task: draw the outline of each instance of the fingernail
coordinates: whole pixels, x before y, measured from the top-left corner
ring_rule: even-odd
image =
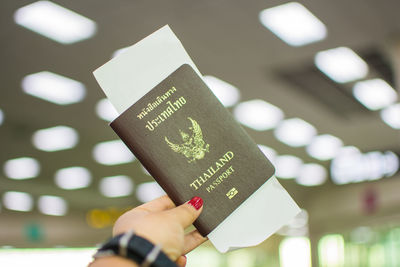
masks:
[[[200,197],[196,196],[194,197],[187,203],[193,206],[196,210],[198,210],[202,207],[203,203],[203,199]]]

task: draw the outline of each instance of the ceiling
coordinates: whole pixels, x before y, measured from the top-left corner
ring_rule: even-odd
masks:
[[[66,217],[82,218],[87,211],[94,208],[125,207],[140,204],[134,195],[115,199],[103,197],[98,190],[98,182],[101,177],[122,174],[131,176],[136,184],[153,179],[142,172],[138,162],[114,166],[106,166],[96,163],[92,156],[92,150],[96,143],[117,138],[106,122],[98,118],[95,112],[95,105],[104,95],[92,75],[92,71],[109,60],[115,50],[133,44],[167,23],[180,39],[195,63],[203,74],[213,75],[238,87],[241,93],[241,100],[262,99],[282,108],[287,118],[299,117],[313,124],[320,133],[328,133],[341,138],[346,145],[355,145],[364,152],[389,149],[400,152],[399,132],[384,124],[377,113],[369,111],[345,93],[341,97],[331,91],[332,84],[313,67],[313,58],[316,52],[340,46],[350,47],[370,63],[376,62],[371,55],[378,55],[376,66],[371,65],[370,77],[392,78],[391,47],[400,32],[399,1],[391,0],[377,1],[373,0],[333,1],[309,0],[303,4],[326,25],[328,30],[327,38],[322,41],[301,47],[292,47],[283,42],[259,23],[258,14],[263,9],[281,4],[287,1],[259,1],[217,0],[209,1],[117,0],[53,1],[97,22],[98,31],[93,38],[70,45],[59,44],[15,24],[13,18],[15,10],[34,1],[3,0],[0,4],[1,70],[0,109],[4,111],[5,121],[0,127],[0,165],[9,159],[25,156],[35,157],[42,165],[40,177],[22,181],[11,180],[0,172],[0,193],[11,190],[29,192],[35,197],[45,194],[63,196],[69,203],[69,213]],[[88,91],[84,101],[62,107],[22,93],[21,80],[26,75],[46,70],[51,71],[84,83]],[[32,145],[31,138],[35,130],[64,124],[79,131],[79,144],[73,149],[56,152],[41,152]],[[74,191],[59,189],[54,183],[54,174],[58,169],[74,165],[87,167],[95,179],[90,187]],[[317,162],[328,167],[330,162],[319,162],[306,154],[304,148],[293,148],[277,141],[271,131],[259,132],[246,128],[257,143],[267,145],[277,150],[279,154],[291,154],[301,157],[304,162]],[[283,181],[285,186],[298,202],[305,205],[311,194],[335,188],[331,182],[315,188],[306,188],[298,185],[293,181]],[[17,212],[9,211],[2,207],[0,213],[0,219],[9,223],[15,220],[42,220],[50,216],[40,215],[36,210],[21,215]],[[305,84],[315,86],[308,89],[289,77],[301,77]],[[351,84],[341,89],[349,90]]]

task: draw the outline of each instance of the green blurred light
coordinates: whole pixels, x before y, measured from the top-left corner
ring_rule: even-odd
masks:
[[[32,242],[40,242],[44,240],[44,231],[43,227],[39,224],[35,223],[29,223],[25,225],[24,233],[28,240]]]

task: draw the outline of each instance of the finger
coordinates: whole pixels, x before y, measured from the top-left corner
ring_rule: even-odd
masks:
[[[141,209],[142,209],[146,210],[150,212],[155,212],[167,210],[171,209],[175,207],[175,205],[170,198],[166,195],[165,195],[158,198],[141,205],[136,208]]]
[[[184,239],[184,243],[183,254],[186,254],[193,250],[203,243],[209,239],[206,237],[204,237],[196,230],[193,231],[185,235]]]
[[[176,264],[180,267],[185,267],[187,262],[187,259],[185,255],[180,256],[176,261]]]
[[[185,228],[191,225],[197,218],[200,214],[202,210],[203,202],[202,198],[195,196],[197,197],[194,197],[189,201],[173,209],[167,211],[167,213],[171,216],[181,224],[183,228]]]

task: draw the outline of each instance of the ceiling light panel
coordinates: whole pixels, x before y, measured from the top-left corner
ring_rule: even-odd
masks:
[[[325,135],[320,135],[314,138],[309,146],[307,146],[306,150],[309,155],[314,158],[320,160],[329,160],[335,157],[338,153],[343,145],[343,142],[338,138],[334,136],[327,134],[323,134]]]
[[[257,99],[240,103],[235,107],[234,112],[234,116],[239,122],[248,127],[258,131],[268,130],[273,128],[284,118],[284,113],[277,107],[262,100]]]
[[[4,167],[4,172],[6,176],[12,179],[19,180],[28,179],[33,178],[38,176],[40,171],[40,165],[38,161],[36,159],[28,157],[23,157],[19,158],[11,159],[5,162]]]
[[[36,131],[33,135],[32,141],[34,145],[37,149],[49,152],[63,150],[72,148],[76,146],[78,142],[79,138],[78,134],[76,130],[70,127],[64,126],[58,126]]]
[[[383,153],[380,158],[381,158],[382,166],[381,171],[384,175],[386,177],[390,177],[396,174],[400,169],[400,156],[391,151],[387,151]]]
[[[208,76],[202,76],[204,81],[215,95],[225,107],[230,107],[236,104],[237,104],[240,99],[240,92],[238,88],[216,77],[207,75]]]
[[[0,108],[0,125],[2,125],[4,120],[4,114],[2,110]]]
[[[93,152],[93,156],[96,161],[101,164],[106,165],[115,165],[127,163],[134,161],[136,159],[132,153],[121,140],[114,140],[112,141],[108,141],[99,143],[94,147]]]
[[[275,165],[276,171],[275,175],[280,178],[285,179],[291,179],[297,177],[303,164],[302,160],[297,157],[290,155],[280,155],[282,156],[278,156],[275,160]]]
[[[309,163],[307,164],[303,164],[300,170],[299,174],[296,178],[296,182],[301,185],[306,186],[316,186],[324,184],[327,179],[327,173],[326,169],[322,166],[318,164],[313,163]]]
[[[69,190],[73,190],[87,187],[91,184],[92,178],[92,176],[89,170],[83,167],[75,166],[71,167],[60,169],[56,172],[55,177],[55,182],[57,186],[63,189]]]
[[[397,94],[395,90],[385,81],[381,79],[370,79],[372,80],[361,81],[356,83],[353,88],[353,94],[356,99],[362,104],[366,107],[371,110],[376,110],[381,109],[387,107],[397,101]]]
[[[90,38],[96,33],[96,24],[94,21],[54,3],[49,1],[38,1],[18,9],[13,16],[16,23],[26,28],[53,40],[63,44],[70,44]]]
[[[307,236],[307,231],[303,231],[300,228],[300,231],[294,231],[295,233],[289,235],[295,235],[292,237],[288,237],[282,240],[279,246],[279,250],[280,266],[285,267],[289,267],[293,266],[300,267],[307,267],[311,266],[311,249],[310,240]],[[338,254],[334,254],[335,256]]]
[[[52,267],[56,265],[60,267],[79,266],[89,266],[92,260],[92,256],[97,250],[95,246],[86,248],[82,247],[73,247],[61,245],[47,248],[42,248],[46,245],[38,246],[35,248],[16,248],[12,246],[3,246],[3,244],[8,244],[3,241],[0,251],[0,255],[2,266],[11,266],[15,267],[30,266]],[[30,220],[24,224],[25,227],[20,231],[21,236],[24,236],[24,242],[58,242],[54,240],[59,240],[65,238],[71,239],[74,238],[81,239],[79,235],[73,236],[67,234],[69,232],[61,233],[61,228],[53,229],[49,230],[48,222],[45,219],[32,222]],[[59,231],[57,235],[61,235],[60,239],[53,238],[53,231]],[[37,241],[36,237],[43,237],[44,233],[44,240],[40,239]],[[58,241],[63,244],[67,244],[65,241]],[[29,247],[35,247],[32,243]],[[49,239],[53,241],[43,241]],[[70,224],[69,227],[73,227]]]
[[[107,98],[102,98],[104,99],[99,100],[96,105],[96,114],[102,119],[109,122],[115,119],[119,114],[111,103]]]
[[[395,129],[400,129],[400,103],[398,103],[393,105],[392,105],[382,110],[380,114],[382,119],[386,124]]]
[[[41,72],[32,74],[26,76],[22,81],[22,87],[24,92],[28,94],[47,101],[60,105],[66,105],[76,103],[81,101],[84,99],[86,92],[86,88],[82,83],[60,75],[46,71]]]
[[[3,203],[4,207],[10,210],[20,211],[24,212],[31,211],[33,207],[33,199],[31,195],[27,193],[23,192],[9,191],[3,194]]]
[[[166,194],[164,190],[155,182],[146,182],[148,183],[143,183],[137,186],[136,193],[136,195],[137,199],[143,203],[150,201]]]
[[[307,9],[299,3],[295,2],[292,2],[267,9],[260,12],[259,17],[262,24],[263,25],[270,30],[286,43],[292,46],[302,46],[319,41],[325,38],[327,34],[327,30],[324,24]]]
[[[355,150],[353,151],[349,150],[344,153],[340,153],[332,162],[330,169],[333,182],[337,184],[344,184],[357,182],[370,181],[392,176],[399,171],[400,165],[400,159],[396,154],[390,151],[383,152],[375,151],[363,154]]]
[[[130,177],[122,175],[118,176],[104,177],[100,182],[100,191],[104,196],[112,198],[115,197],[122,197],[130,195],[132,193],[134,185]]]
[[[66,215],[68,207],[67,202],[62,198],[57,196],[45,195],[44,196],[40,196],[38,200],[38,208],[40,212],[47,215],[58,216],[62,216]]]
[[[274,130],[274,134],[277,139],[282,142],[290,146],[295,147],[299,147],[304,146],[310,143],[313,137],[316,135],[317,131],[311,124],[301,119],[297,118],[292,118],[280,122],[276,129]]]
[[[360,149],[354,146],[344,146],[340,148],[336,156],[337,157],[339,157],[349,155],[359,154],[361,153]]]
[[[344,83],[349,82],[360,79],[365,78],[368,73],[368,66],[366,62],[361,58],[352,50],[346,47],[340,47],[336,48],[318,52],[315,56],[314,61],[317,68],[335,82],[340,83]]]

